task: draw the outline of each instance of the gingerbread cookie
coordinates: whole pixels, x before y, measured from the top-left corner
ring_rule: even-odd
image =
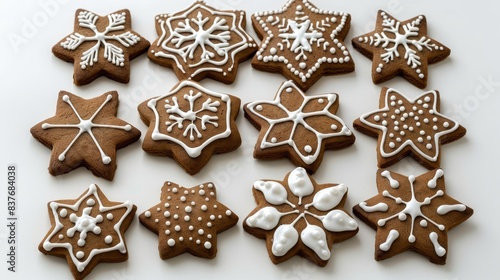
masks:
[[[257,45],[252,37],[245,31],[246,21],[245,11],[221,11],[207,5],[202,0],[197,0],[194,4],[185,10],[170,14],[161,14],[155,17],[156,29],[159,36],[153,43],[149,49],[148,56],[153,62],[173,69],[179,80],[190,79],[198,81],[208,77],[227,84],[234,82],[239,62],[250,59],[257,50]]]
[[[148,50],[150,43],[131,29],[131,16],[129,10],[120,10],[105,16],[100,16],[83,9],[78,9],[75,14],[74,31],[69,35],[53,46],[52,51],[56,57],[66,61],[74,63],[74,73],[73,77],[75,85],[87,85],[100,76],[105,76],[113,80],[123,83],[128,83],[130,76],[130,61]]]
[[[354,128],[368,135],[378,138],[377,150],[378,166],[384,168],[392,165],[408,155],[412,157],[428,169],[440,168],[440,157],[441,145],[457,140],[466,134],[466,129],[453,120],[439,113],[440,107],[439,91],[428,91],[414,99],[409,99],[394,89],[382,88],[379,105],[380,109],[363,115],[354,121]]]
[[[210,259],[215,258],[217,251],[217,234],[234,226],[238,220],[238,216],[224,205],[217,201],[215,186],[211,183],[207,183],[191,188],[186,188],[171,182],[165,182],[161,190],[161,202],[144,212],[139,217],[141,224],[159,236],[159,243],[158,247],[161,260],[174,257],[183,253],[188,252],[196,256]]]
[[[338,95],[334,94],[319,95],[307,97],[291,80],[283,83],[273,101],[255,101],[244,106],[245,117],[258,129],[260,129],[260,134],[254,152],[254,157],[261,159],[273,159],[287,157],[296,165],[303,167],[310,173],[314,173],[321,163],[325,149],[339,149],[353,144],[356,138],[340,118],[335,115],[339,105]]]
[[[244,230],[260,239],[265,239],[269,256],[275,264],[281,263],[296,255],[300,255],[320,266],[325,266],[330,258],[332,245],[353,237],[358,231],[357,222],[343,209],[347,194],[347,187],[342,184],[317,184],[307,173],[303,168],[298,167],[288,174],[283,181],[265,180],[256,181],[253,186],[253,194],[258,205],[248,216],[243,223]]]
[[[377,186],[379,194],[353,207],[353,213],[364,222],[376,230],[375,259],[380,260],[386,259],[407,250],[413,250],[425,256],[432,262],[438,264],[445,264],[448,251],[448,241],[447,232],[467,220],[473,213],[472,209],[448,196],[445,191],[444,172],[440,169],[436,169],[418,176],[406,176],[385,170],[378,170],[377,175]]]
[[[143,150],[154,155],[171,157],[190,174],[197,174],[208,162],[213,154],[230,152],[238,148],[241,144],[241,139],[235,121],[239,113],[240,99],[230,95],[211,91],[192,81],[185,80],[178,83],[171,91],[164,95],[150,99],[140,104],[138,108],[141,119],[149,128],[143,143]]]
[[[126,261],[129,257],[125,241],[124,234],[134,217],[137,207],[128,201],[122,203],[109,201],[97,185],[92,184],[86,192],[76,199],[72,200],[61,200],[49,202],[48,206],[51,228],[39,246],[39,250],[46,255],[52,255],[65,258],[75,279],[82,279],[88,275],[98,263],[103,262],[113,263]]]
[[[305,91],[324,75],[332,75],[353,72],[355,67],[352,59],[343,41],[350,29],[350,15],[346,13],[323,10],[317,8],[307,0],[290,0],[279,10],[255,13],[252,17],[252,23],[255,30],[262,42],[252,61],[252,66],[257,69],[269,72],[277,72],[294,81],[301,90]]]
[[[60,91],[58,99],[56,115],[39,123],[31,128],[31,135],[43,144],[52,149],[52,153],[49,165],[49,173],[55,176],[67,173],[81,166],[86,167],[96,176],[109,180],[113,179],[116,169],[116,150],[126,146],[138,140],[141,134],[139,130],[122,120],[116,117],[118,106],[118,95],[117,91],[111,91],[92,99],[84,99],[65,91]]]
[[[420,88],[424,88],[427,86],[428,68],[428,64],[436,63],[443,60],[450,55],[450,49],[427,35],[427,24],[425,16],[421,15],[402,22],[396,19],[384,11],[378,11],[376,26],[374,31],[352,39],[352,46],[368,58],[373,60],[372,67],[372,77],[373,83],[378,84],[389,80],[398,75],[400,75],[411,83]]]

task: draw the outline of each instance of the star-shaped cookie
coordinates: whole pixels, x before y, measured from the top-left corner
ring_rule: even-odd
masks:
[[[74,31],[53,46],[52,51],[55,56],[63,60],[74,63],[74,73],[73,77],[75,85],[87,85],[100,76],[105,76],[113,80],[123,83],[128,83],[130,76],[130,60],[147,51],[150,45],[148,41],[132,30],[131,25],[131,16],[129,10],[120,10],[105,16],[100,16],[90,11],[82,9],[78,9],[75,14]]]
[[[143,150],[154,155],[171,157],[190,174],[196,174],[207,164],[213,154],[230,152],[238,148],[241,144],[241,139],[235,121],[239,113],[240,99],[231,95],[210,91],[194,81],[183,80],[171,89],[167,94],[147,100],[140,104],[138,108],[141,119],[149,128],[143,142]]]
[[[224,205],[217,201],[215,186],[211,183],[206,183],[190,188],[186,188],[171,182],[165,182],[162,188],[160,201],[161,202],[139,215],[140,223],[159,236],[159,254],[161,259],[168,259],[187,252],[196,256],[210,259],[215,258],[217,251],[217,234],[234,226],[238,220],[238,216]]]
[[[66,258],[71,271],[75,279],[82,279],[88,275],[98,263],[103,262],[117,263],[128,259],[128,253],[125,241],[124,234],[134,217],[137,207],[128,201],[122,203],[109,201],[97,185],[92,184],[86,192],[76,199],[72,200],[61,200],[49,202],[48,206],[51,228],[40,244],[39,249],[42,253]]]
[[[441,145],[457,140],[466,134],[466,129],[453,120],[439,113],[440,107],[439,91],[428,91],[414,99],[409,99],[394,89],[382,88],[379,105],[380,109],[365,114],[354,121],[354,128],[368,135],[378,138],[377,150],[378,166],[384,168],[392,165],[408,155],[412,157],[428,169],[434,169],[440,166]]]
[[[245,31],[246,21],[245,12],[236,10],[228,11],[219,10],[207,5],[202,0],[197,0],[193,5],[182,11],[170,14],[161,14],[155,17],[157,31],[159,38],[155,40],[149,49],[148,56],[153,62],[173,69],[179,80],[190,79],[197,81],[207,77],[229,84],[234,82],[239,62],[250,59],[257,50],[257,45],[252,37]]]
[[[306,169],[313,174],[320,166],[325,149],[339,149],[353,144],[356,138],[340,118],[335,115],[339,105],[338,94],[329,94],[307,97],[291,80],[283,83],[273,101],[257,101],[249,103],[244,106],[245,117],[258,129],[260,129],[260,134],[254,152],[254,157],[261,159],[273,159],[287,157],[296,165]]]
[[[303,91],[307,91],[321,76],[354,72],[354,63],[343,41],[350,29],[350,15],[346,13],[319,9],[307,0],[289,0],[282,8],[274,11],[259,12],[252,15],[252,23],[255,30],[262,42],[252,61],[252,67],[264,71],[282,73],[286,78],[294,81]]]
[[[317,184],[307,173],[303,168],[299,167],[287,174],[283,181],[267,180],[258,180],[253,185],[253,195],[258,205],[248,216],[243,223],[244,230],[258,238],[265,239],[269,256],[275,264],[282,263],[297,254],[320,266],[326,266],[331,256],[332,244],[352,238],[358,231],[357,222],[343,209],[347,196],[347,187],[342,184]]]
[[[378,84],[389,80],[398,75],[400,75],[411,83],[420,88],[424,88],[427,86],[428,74],[428,64],[436,63],[443,60],[450,55],[450,49],[427,35],[427,24],[425,16],[421,15],[405,21],[399,21],[387,13],[380,10],[377,15],[377,20],[375,30],[371,32],[352,39],[352,46],[368,58],[373,60],[372,67],[372,77],[373,83]]]
[[[116,150],[126,146],[138,140],[141,134],[139,130],[122,120],[116,117],[118,106],[118,95],[117,91],[111,91],[93,99],[84,99],[65,91],[60,91],[58,98],[56,115],[41,122],[31,128],[31,135],[52,150],[49,166],[49,173],[55,176],[67,173],[81,166],[86,167],[96,176],[109,180],[113,179],[116,169]]]
[[[467,220],[473,213],[472,209],[448,196],[445,191],[444,171],[440,169],[436,169],[416,177],[412,175],[408,177],[381,169],[377,173],[377,186],[379,194],[353,207],[353,213],[364,222],[376,230],[375,260],[384,260],[407,250],[413,250],[425,256],[432,262],[438,264],[445,264],[448,251],[448,241],[447,232]]]

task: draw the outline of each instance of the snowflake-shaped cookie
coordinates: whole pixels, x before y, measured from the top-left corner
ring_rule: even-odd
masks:
[[[350,15],[346,13],[322,10],[317,8],[307,0],[290,0],[279,10],[255,13],[252,17],[252,22],[256,32],[263,41],[252,61],[252,66],[257,69],[270,72],[280,72],[288,79],[292,80],[304,91],[311,87],[322,75],[329,75],[345,73],[354,71],[354,63],[343,41],[350,28]]]
[[[304,168],[298,167],[288,174],[283,181],[265,180],[256,181],[253,186],[253,194],[258,205],[248,216],[243,223],[244,230],[259,238],[266,239],[267,248],[272,261],[277,264],[285,261],[296,255],[300,255],[320,266],[325,266],[330,258],[333,243],[341,242],[354,236],[358,230],[357,224],[343,208],[347,195],[347,187],[342,184],[317,184],[307,173]]]
[[[444,59],[450,55],[450,49],[437,41],[427,36],[427,24],[425,16],[421,15],[405,21],[399,21],[383,11],[379,11],[377,17],[376,27],[374,31],[352,39],[353,46],[364,55],[373,60],[372,67],[372,78],[374,83],[381,83],[400,75],[419,88],[424,88],[427,86],[428,64],[436,63]]]
[[[74,32],[63,39],[52,48],[52,52],[58,57],[66,61],[74,62],[74,83],[77,85],[85,85],[102,75],[122,83],[128,83],[130,75],[130,60],[147,51],[149,46],[149,42],[131,29],[131,16],[129,11],[125,9],[110,14],[104,17],[82,9],[77,9],[75,17]]]
[[[162,259],[166,259],[174,257],[185,252],[188,252],[196,256],[204,258],[215,258],[217,251],[217,234],[236,225],[239,217],[224,205],[217,201],[215,186],[211,183],[207,183],[191,188],[186,188],[171,182],[165,182],[162,188],[161,195],[161,202],[144,212],[139,217],[140,221],[146,228],[159,235],[159,254]]]
[[[379,105],[380,109],[363,115],[354,121],[354,128],[368,135],[378,137],[377,152],[379,167],[384,168],[396,163],[405,156],[410,155],[428,169],[438,168],[440,164],[440,156],[441,144],[449,143],[462,137],[466,134],[466,129],[453,120],[439,113],[440,108],[439,91],[426,92],[412,100],[407,98],[396,90],[387,88],[382,88]]]
[[[245,31],[246,21],[245,11],[221,11],[207,5],[202,0],[197,0],[194,4],[185,10],[171,14],[163,14],[156,16],[156,28],[159,38],[152,43],[147,56],[154,62],[164,66],[172,68],[180,80],[189,79],[197,81],[207,77],[229,84],[235,80],[238,63],[250,58],[257,51],[257,46],[253,38]]]
[[[43,254],[59,256],[66,258],[75,279],[82,279],[91,272],[96,265],[101,262],[121,262],[128,259],[128,254],[125,242],[124,233],[132,221],[137,207],[128,201],[122,203],[109,201],[104,195],[97,185],[93,184],[80,197],[74,200],[60,200],[47,203],[52,227],[38,247]]]
[[[340,118],[335,115],[339,105],[338,95],[334,94],[319,95],[307,97],[291,80],[283,83],[273,101],[257,101],[244,105],[245,117],[261,131],[254,152],[254,157],[262,159],[272,159],[286,156],[296,165],[306,168],[310,172],[315,172],[321,163],[325,149],[337,149],[345,147],[354,143],[355,137]]]
[[[448,196],[445,192],[444,173],[442,169],[436,169],[418,176],[406,176],[385,170],[378,170],[377,178],[378,195],[363,202],[353,208],[354,214],[371,227],[377,230],[376,238],[375,259],[382,260],[393,256],[407,250],[413,250],[426,256],[432,262],[439,264],[445,264],[448,248],[447,231],[467,220],[473,213],[472,209]]]
[[[235,121],[239,112],[240,100],[233,96],[211,91],[192,81],[184,80],[177,84],[169,93],[146,101],[139,105],[140,118],[150,127],[143,143],[143,149],[151,154],[173,157],[189,174],[194,174],[200,171],[208,162],[213,154],[233,151],[241,145],[241,139]]]
[[[49,172],[53,175],[59,175],[67,173],[81,166],[85,166],[95,175],[109,180],[113,179],[116,169],[116,150],[126,146],[138,140],[141,134],[139,130],[122,120],[116,117],[118,106],[118,95],[117,91],[111,91],[92,99],[84,99],[65,91],[60,91],[58,99],[56,115],[39,123],[30,129],[34,138],[53,150],[49,165]]]

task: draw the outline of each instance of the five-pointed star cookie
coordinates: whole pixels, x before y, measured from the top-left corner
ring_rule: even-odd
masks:
[[[425,88],[427,85],[428,69],[428,64],[436,63],[443,60],[450,55],[450,49],[437,41],[427,36],[427,24],[425,16],[421,15],[402,22],[394,18],[384,11],[379,11],[377,17],[376,27],[374,31],[352,39],[353,46],[365,56],[373,60],[372,67],[372,81],[377,84],[389,80],[398,75],[400,75],[411,83],[420,88]]]
[[[286,78],[294,81],[304,91],[310,88],[321,76],[348,73],[354,71],[354,63],[343,41],[350,29],[350,15],[346,13],[323,10],[317,8],[307,0],[290,0],[279,10],[255,13],[252,17],[252,23],[255,30],[262,42],[252,61],[252,67],[264,71],[282,73]]]
[[[377,174],[377,186],[379,194],[353,207],[353,213],[364,222],[376,230],[375,259],[382,260],[393,256],[407,250],[413,250],[427,257],[432,262],[438,264],[445,264],[448,251],[448,242],[447,231],[462,223],[474,213],[472,209],[448,196],[445,191],[444,172],[440,169],[436,169],[418,176],[406,176],[380,169]]]
[[[55,176],[67,173],[81,166],[85,166],[96,176],[109,180],[113,179],[116,169],[116,150],[126,146],[138,140],[141,134],[139,130],[122,120],[116,117],[118,106],[118,95],[117,91],[111,91],[92,99],[84,99],[65,91],[60,91],[58,99],[56,115],[39,123],[31,128],[31,134],[40,142],[52,149],[52,153],[49,165],[49,173]]]
[[[149,49],[148,56],[155,63],[172,68],[180,80],[189,79],[197,81],[207,77],[229,84],[234,82],[239,62],[249,59],[257,51],[257,46],[253,38],[245,31],[246,21],[245,11],[221,11],[207,5],[202,0],[197,0],[194,4],[185,10],[170,14],[163,14],[156,16],[156,30],[159,36],[153,43]]]
[[[82,85],[89,84],[98,77],[102,75],[122,83],[128,83],[130,76],[130,60],[147,51],[150,44],[146,39],[142,37],[131,29],[131,16],[129,10],[120,10],[105,16],[100,16],[86,10],[78,9],[75,14],[74,31],[66,37],[53,46],[52,51],[54,55],[63,60],[74,63],[74,74],[73,78],[76,85]]]
[[[356,221],[347,214],[343,208],[347,197],[347,187],[342,184],[317,184],[307,173],[303,168],[298,167],[288,174],[283,181],[265,180],[258,180],[253,185],[253,194],[258,205],[248,216],[243,223],[244,230],[259,238],[265,239],[269,256],[275,264],[281,263],[296,255],[300,255],[320,266],[326,266],[331,256],[332,244],[352,238],[359,231]]]
[[[245,117],[257,128],[261,131],[254,152],[254,157],[261,159],[274,159],[284,157],[288,157],[295,165],[303,167],[313,174],[321,163],[325,149],[339,149],[353,144],[356,138],[340,118],[335,115],[339,106],[338,95],[334,94],[319,95],[307,97],[291,80],[283,83],[273,101],[257,101],[249,103],[244,106]]]
[[[161,189],[161,202],[144,212],[139,217],[141,224],[159,236],[159,254],[161,259],[166,259],[174,257],[185,252],[188,252],[196,256],[204,258],[215,258],[217,251],[217,234],[230,228],[237,224],[238,218],[233,212],[224,205],[217,201],[215,186],[211,183],[206,183],[190,188],[186,188],[171,182],[166,182]]]
[[[170,90],[167,94],[147,100],[139,105],[138,110],[142,120],[149,128],[143,142],[143,150],[154,155],[171,157],[190,174],[197,174],[208,162],[213,154],[230,152],[238,148],[242,142],[235,122],[239,112],[240,99],[231,95],[210,91],[194,81],[185,80],[180,82]]]
[[[86,192],[76,199],[72,200],[61,200],[49,202],[48,207],[49,215],[52,226],[38,248],[42,253],[66,258],[71,271],[75,279],[82,279],[88,275],[99,262],[122,262],[128,259],[128,253],[125,241],[124,234],[134,217],[137,207],[128,201],[122,203],[109,201],[97,185],[92,184]]]
[[[354,121],[354,128],[368,135],[378,138],[377,150],[378,166],[384,168],[394,164],[406,156],[410,155],[428,169],[438,168],[440,164],[440,156],[441,144],[449,143],[463,137],[466,133],[466,129],[453,120],[439,113],[440,107],[439,91],[427,91],[413,100],[409,99],[394,89],[382,88],[379,105],[380,109],[363,115]]]

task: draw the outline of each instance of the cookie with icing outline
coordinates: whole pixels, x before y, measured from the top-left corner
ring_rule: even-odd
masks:
[[[409,99],[394,89],[384,87],[381,91],[379,105],[380,109],[364,114],[353,122],[354,128],[367,135],[378,138],[377,151],[378,167],[384,168],[392,165],[409,155],[425,167],[429,169],[440,168],[441,144],[449,143],[463,137],[466,133],[466,129],[453,120],[439,113],[440,107],[439,91],[428,91],[413,99]]]
[[[235,122],[238,115],[241,102],[239,98],[227,94],[219,93],[206,89],[194,81],[184,80],[175,85],[168,93],[142,102],[138,107],[139,114],[142,120],[149,128],[144,139],[142,147],[144,151],[153,155],[171,157],[191,175],[198,173],[209,161],[213,154],[226,153],[237,149],[241,144],[241,138]]]
[[[217,234],[222,232],[236,225],[238,218],[231,210],[217,200],[215,186],[211,182],[188,188],[183,187],[171,182],[165,182],[162,188],[160,203],[150,208],[138,216],[142,225],[159,236],[159,242],[158,246],[160,259],[168,259],[187,252],[198,257],[212,259],[216,257],[217,249]]]
[[[252,37],[245,31],[246,25],[246,17],[245,12],[236,10],[226,11],[219,10],[207,5],[202,0],[198,0],[185,10],[170,14],[161,14],[156,16],[155,20],[156,30],[159,37],[153,42],[148,52],[148,58],[158,64],[173,69],[179,80],[190,79],[199,81],[205,78],[210,78],[230,85],[235,80],[239,63],[251,58],[257,50],[257,45]]]
[[[109,180],[113,179],[117,167],[116,158],[116,151],[140,139],[141,132],[130,124],[116,117],[119,103],[117,91],[111,91],[91,99],[84,99],[65,91],[60,91],[58,98],[56,115],[33,126],[30,131],[33,137],[52,150],[48,169],[50,174],[55,176],[65,174],[81,166],[86,167],[96,176]]]
[[[353,47],[368,58],[373,60],[372,65],[372,77],[373,83],[378,84],[389,80],[397,76],[401,76],[417,87],[424,88],[427,86],[428,74],[428,65],[442,61],[450,55],[451,51],[441,43],[431,38],[427,34],[427,22],[425,16],[421,15],[404,21],[400,21],[380,9],[377,15],[377,20],[375,30],[373,31],[352,39]]]
[[[252,66],[257,69],[268,72],[277,72],[294,81],[302,91],[306,91],[324,75],[334,75],[353,72],[355,68],[354,63],[343,41],[350,29],[350,15],[346,13],[319,9],[307,0],[289,0],[282,8],[273,11],[259,12],[252,15],[252,23],[255,30],[262,42],[252,61]]]
[[[273,263],[277,264],[286,261],[297,254],[320,266],[326,266],[331,256],[332,244],[352,238],[358,231],[357,223],[344,209],[348,188],[343,184],[318,184],[303,168],[298,167],[286,175],[283,181],[271,180],[258,180],[253,185],[253,193],[257,206],[247,217],[243,223],[244,230],[258,238],[265,239],[269,256]]]
[[[48,209],[51,225],[50,229],[38,247],[43,254],[66,258],[71,272],[75,279],[83,279],[90,273],[96,265],[102,262],[114,263],[126,261],[129,257],[124,235],[134,217],[137,207],[130,202],[110,202],[97,185],[92,184],[87,191],[74,200],[56,200],[48,203]]]
[[[339,108],[338,94],[327,94],[308,97],[290,80],[281,85],[273,101],[256,101],[244,105],[245,116],[260,132],[254,151],[254,157],[260,159],[274,159],[286,157],[297,166],[301,166],[311,173],[315,172],[321,164],[325,149],[339,149],[354,144],[355,137],[342,120],[335,114]]]
[[[131,15],[129,10],[125,9],[117,11],[106,16],[101,16],[87,10],[79,9],[75,12],[74,31],[53,46],[52,51],[55,56],[63,60],[74,64],[74,74],[73,76],[74,84],[79,86],[89,84],[97,78],[101,76],[105,76],[113,80],[123,83],[128,83],[130,78],[130,60],[146,52],[150,45],[148,41],[137,33],[132,30],[131,23]]]
[[[380,169],[377,173],[377,184],[379,194],[353,207],[353,212],[356,216],[371,227],[376,230],[375,257],[377,261],[384,260],[407,250],[412,250],[425,256],[432,262],[438,264],[445,264],[448,253],[448,239],[447,232],[465,221],[473,214],[473,210],[446,194],[445,187],[444,172],[440,169],[435,169],[416,177],[412,175],[408,177],[400,174]]]

